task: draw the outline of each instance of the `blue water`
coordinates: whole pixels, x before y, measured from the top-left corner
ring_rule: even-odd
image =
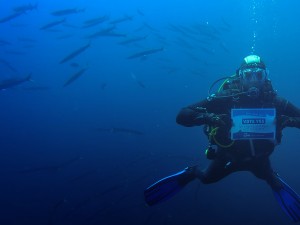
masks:
[[[204,154],[207,143],[201,127],[185,128],[176,124],[175,117],[182,107],[205,98],[210,84],[218,78],[234,74],[244,57],[252,53],[260,55],[266,63],[274,86],[278,92],[296,105],[300,105],[297,92],[300,82],[298,56],[300,34],[298,28],[300,2],[296,0],[285,1],[195,0],[151,1],[121,0],[33,1],[14,0],[1,3],[0,20],[14,14],[13,7],[38,4],[36,9],[28,10],[15,18],[0,24],[0,80],[19,79],[31,74],[31,81],[1,91],[0,160],[0,208],[0,224],[11,225],[75,225],[79,224],[124,225],[148,225],[241,224],[245,225],[264,224],[290,224],[290,220],[281,210],[268,186],[249,173],[236,173],[215,184],[203,185],[196,181],[190,184],[174,198],[158,206],[152,207],[146,206],[143,199],[143,190],[158,179],[180,170],[189,165],[199,164],[204,167],[209,163]],[[284,133],[283,141],[272,156],[273,166],[291,186],[300,193],[300,183],[298,178],[299,136],[297,129],[287,129]],[[126,16],[133,18],[116,24],[112,31],[127,37],[102,36],[91,39],[86,36],[113,26],[110,22]],[[107,15],[108,20],[89,28],[82,29],[84,21]],[[59,63],[64,57],[89,43],[90,47],[66,63]],[[126,59],[131,55],[148,49],[164,49],[142,58]],[[82,11],[72,15],[52,16],[51,12],[63,9],[77,9]],[[62,87],[68,79],[83,68],[88,69],[68,86]],[[42,26],[66,18],[65,22],[47,30],[40,30]],[[125,45],[118,43],[136,37],[145,37],[140,41]],[[205,32],[196,29],[205,26]]]

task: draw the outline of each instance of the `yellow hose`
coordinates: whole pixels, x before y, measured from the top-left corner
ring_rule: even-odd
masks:
[[[224,145],[217,141],[216,136],[217,132],[219,128],[220,127],[215,127],[214,129],[213,127],[209,134],[209,141],[211,142],[212,137],[214,141],[218,146],[219,146],[223,148],[227,148],[231,147],[234,143],[234,141],[233,141],[229,144],[228,145]]]

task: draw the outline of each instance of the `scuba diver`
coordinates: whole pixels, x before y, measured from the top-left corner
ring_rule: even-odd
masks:
[[[259,56],[255,55],[250,55],[244,58],[243,62],[234,75],[226,78],[216,93],[210,94],[212,88],[220,79],[214,83],[210,89],[208,98],[198,103],[186,107],[181,110],[177,116],[176,120],[178,124],[188,127],[204,125],[204,132],[208,138],[208,147],[206,150],[206,156],[211,162],[206,169],[202,170],[197,165],[188,167],[177,173],[164,178],[151,185],[144,191],[144,195],[146,203],[151,206],[166,200],[172,197],[186,185],[197,178],[204,184],[210,184],[218,181],[230,174],[237,171],[250,171],[258,178],[265,180],[272,190],[276,199],[286,214],[295,222],[300,221],[300,198],[296,192],[272,169],[269,158],[274,150],[275,146],[281,142],[282,132],[283,128],[288,127],[295,127],[300,128],[300,110],[286,99],[279,97],[274,89],[268,76],[268,70],[266,66]]]

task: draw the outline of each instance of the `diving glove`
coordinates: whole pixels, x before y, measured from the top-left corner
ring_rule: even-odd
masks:
[[[206,113],[201,115],[204,116],[205,125],[206,124],[210,126],[223,126],[227,123],[224,122],[224,120],[227,115],[225,114],[218,114],[210,113]]]
[[[281,124],[282,128],[289,127],[297,127],[297,126],[300,122],[298,117],[291,117],[284,115],[282,115],[281,118]]]

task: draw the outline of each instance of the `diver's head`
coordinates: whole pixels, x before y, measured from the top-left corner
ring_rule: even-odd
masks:
[[[254,97],[258,97],[263,89],[266,83],[267,79],[267,72],[266,67],[264,63],[259,56],[255,55],[250,55],[246,57],[245,57],[243,61],[243,62],[238,70],[238,75],[239,75],[243,92],[248,92],[250,96]]]

